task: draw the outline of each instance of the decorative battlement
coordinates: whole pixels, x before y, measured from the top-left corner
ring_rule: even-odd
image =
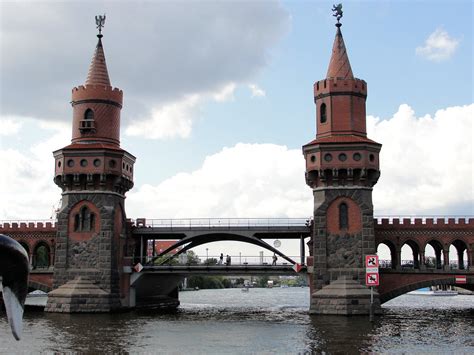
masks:
[[[72,103],[79,101],[91,99],[97,99],[108,100],[113,101],[122,105],[123,99],[123,91],[118,88],[114,88],[110,86],[94,85],[80,85],[72,89]]]
[[[37,231],[46,232],[53,232],[57,230],[57,222],[33,221],[32,222],[26,221],[24,222],[20,221],[14,222],[12,221],[8,222],[4,222],[0,221],[0,232],[39,232]]]
[[[420,218],[422,217],[414,218],[405,218],[375,218],[374,221],[375,228],[394,228],[398,229],[411,228],[416,228],[420,227],[425,228],[438,228],[442,227],[449,228],[456,228],[465,227],[474,228],[474,218],[456,217],[447,217],[449,218],[442,217]]]
[[[315,99],[323,97],[327,95],[333,94],[337,95],[338,94],[357,95],[361,96],[365,98],[367,95],[367,84],[364,80],[356,78],[352,79],[332,78],[328,78],[315,82],[314,87],[314,95]]]

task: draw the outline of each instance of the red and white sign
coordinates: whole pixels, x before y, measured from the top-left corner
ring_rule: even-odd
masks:
[[[377,273],[366,273],[366,285],[369,286],[378,286],[379,284],[379,274]]]
[[[467,282],[467,277],[464,275],[456,275],[455,278],[455,283],[458,284],[466,284]]]
[[[143,267],[141,263],[137,263],[134,267],[134,270],[137,272],[142,272],[140,271],[144,268]]]
[[[303,268],[301,264],[295,263],[292,268],[294,268],[292,269],[296,272],[300,272],[302,268]]]
[[[378,268],[379,266],[379,260],[378,255],[366,255],[366,259],[365,257],[366,263],[365,261],[366,268]]]

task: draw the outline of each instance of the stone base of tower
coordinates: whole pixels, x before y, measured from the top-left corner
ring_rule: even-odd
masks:
[[[70,281],[49,293],[47,303],[45,309],[46,312],[61,313],[102,313],[111,312],[119,309],[121,305],[118,295],[114,295],[106,292],[97,286],[88,278],[79,276]]]
[[[371,291],[366,287],[351,278],[347,276],[343,276],[317,291],[311,295],[310,314],[343,315],[343,316],[360,315],[369,315],[371,306]],[[372,308],[374,314],[381,314],[379,294],[374,290]]]

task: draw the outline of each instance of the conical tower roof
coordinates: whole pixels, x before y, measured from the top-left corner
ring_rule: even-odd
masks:
[[[336,25],[337,27],[337,31],[333,45],[332,54],[329,65],[326,78],[354,79],[351,67],[340,27]]]
[[[94,85],[111,86],[105,59],[105,56],[101,40],[102,35],[98,35],[99,39],[89,68],[88,74],[85,85]]]

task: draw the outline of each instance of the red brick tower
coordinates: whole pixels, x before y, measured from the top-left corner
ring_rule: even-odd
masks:
[[[339,22],[339,18],[332,53],[326,78],[314,83],[314,96],[316,107],[317,134],[315,140],[303,146],[303,152],[306,162],[306,182],[313,189],[314,201],[313,253],[314,263],[313,286],[315,292],[312,296],[311,313],[358,314],[368,311],[364,305],[366,295],[359,299],[346,296],[340,303],[345,305],[337,310],[327,306],[329,299],[337,296],[329,289],[321,289],[338,279],[337,284],[330,287],[343,288],[353,288],[355,293],[365,292],[361,285],[365,282],[364,255],[376,253],[373,220],[372,189],[380,176],[379,165],[379,153],[382,145],[366,138],[366,109],[367,85],[365,81],[355,78],[350,65]]]
[[[55,164],[55,176],[54,181],[62,190],[62,207],[58,214],[58,230],[56,244],[56,255],[53,287],[57,288],[72,280],[80,278],[82,284],[87,283],[96,285],[95,293],[101,294],[102,301],[83,300],[88,306],[73,305],[80,301],[64,301],[64,297],[49,297],[47,310],[64,312],[109,311],[119,307],[127,295],[125,289],[126,277],[123,273],[123,259],[126,241],[125,224],[125,193],[133,187],[133,165],[136,158],[120,147],[120,114],[123,96],[122,91],[111,86],[108,74],[100,30],[106,17],[98,17],[99,30],[98,41],[84,86],[75,87],[72,91],[73,123],[71,144],[54,152]]]

